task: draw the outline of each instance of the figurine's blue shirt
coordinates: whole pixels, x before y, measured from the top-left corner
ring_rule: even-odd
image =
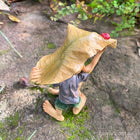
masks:
[[[58,84],[55,84],[55,86],[58,85],[59,87],[59,99],[62,103],[69,104],[77,104],[79,101],[79,94],[78,89],[79,85],[82,81],[86,81],[89,74],[87,73],[82,72],[76,75],[72,75],[74,76]]]

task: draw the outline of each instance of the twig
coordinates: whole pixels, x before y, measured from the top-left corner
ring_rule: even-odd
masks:
[[[27,140],[30,140],[34,134],[35,134],[37,130],[35,130],[32,134]]]
[[[14,47],[12,44],[2,31],[0,30],[1,35],[6,39],[9,44],[10,44],[11,48],[13,48],[16,53],[21,57],[23,57]]]

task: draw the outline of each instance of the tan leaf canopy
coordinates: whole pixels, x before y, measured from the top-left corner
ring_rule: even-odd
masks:
[[[37,76],[39,77],[37,81],[35,82],[43,85],[48,84],[52,84],[59,83],[71,77],[75,74],[80,72],[83,67],[84,64],[87,59],[95,55],[96,55],[97,52],[102,50],[106,47],[109,46],[113,48],[116,48],[117,40],[113,39],[106,40],[100,35],[94,32],[89,32],[78,28],[70,24],[68,24],[67,35],[67,37],[63,45],[63,46],[56,50],[53,54],[47,55],[41,58],[38,62],[36,66],[42,72]]]

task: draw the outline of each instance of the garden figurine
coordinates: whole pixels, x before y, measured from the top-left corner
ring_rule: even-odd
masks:
[[[66,40],[63,45],[63,46],[56,50],[53,54],[47,55],[43,57],[39,60],[37,64],[32,70],[30,75],[30,79],[31,81],[41,85],[52,84],[55,86],[59,86],[59,89],[49,88],[48,91],[53,94],[58,96],[58,98],[55,103],[55,108],[54,108],[47,99],[43,104],[43,108],[45,112],[54,118],[59,121],[63,121],[64,119],[63,114],[62,116],[62,111],[66,109],[69,105],[73,107],[73,114],[77,114],[81,111],[84,106],[86,101],[86,97],[80,90],[80,88],[82,84],[82,82],[86,81],[86,80],[88,76],[93,70],[107,46],[114,48],[116,47],[117,42],[115,39],[111,39],[109,35],[110,34],[104,33],[100,35],[94,32],[89,32],[78,28],[70,24],[68,24],[67,36]],[[84,64],[89,57],[93,57],[91,63],[86,66]]]

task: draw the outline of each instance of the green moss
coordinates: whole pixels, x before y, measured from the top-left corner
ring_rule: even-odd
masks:
[[[9,52],[9,50],[4,50],[6,51],[0,51],[0,56],[4,54]]]
[[[43,43],[41,46],[42,50],[44,51],[46,48],[46,40],[48,39],[44,38]]]
[[[11,114],[10,116],[6,118],[6,124],[9,126],[7,127],[13,128],[17,127],[20,120],[19,113],[17,112],[16,111],[15,115],[12,116]]]
[[[51,42],[47,44],[47,47],[50,49],[55,49],[56,47],[56,45],[52,42]]]
[[[110,135],[109,134],[106,136],[101,136],[103,137],[97,136],[95,133],[94,136],[90,139],[93,140],[114,140],[114,138]]]
[[[41,107],[44,101],[42,98],[38,97],[37,99],[36,97],[35,108],[35,113],[37,113],[39,108],[40,108],[40,105]]]
[[[117,114],[121,114],[120,113],[118,106],[115,102],[116,101],[114,101],[110,99],[110,102],[113,108]]]
[[[0,122],[0,138],[3,140],[7,140],[9,139],[12,140],[10,139],[15,140],[24,140],[25,138],[21,136],[23,132],[25,124],[19,126],[20,118],[21,120],[19,113],[17,112],[13,115],[8,116],[10,117],[5,118],[5,121],[4,122]]]
[[[65,118],[66,119],[62,122],[59,122],[61,126],[61,128],[64,132],[66,128],[67,129],[68,129],[69,132],[67,132],[71,134],[71,136],[67,137],[67,140],[71,140],[79,138],[81,140],[88,139],[86,138],[90,139],[91,137],[91,133],[85,126],[85,120],[86,122],[89,118],[90,119],[88,108],[86,105],[83,110],[84,111],[81,111],[78,115],[74,115],[72,111],[69,109],[65,112],[63,114]]]

